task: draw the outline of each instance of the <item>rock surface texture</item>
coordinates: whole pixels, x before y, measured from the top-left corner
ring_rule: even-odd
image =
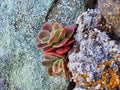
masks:
[[[60,22],[66,25],[74,24],[77,19],[78,28],[74,37],[75,37],[76,42],[73,48],[69,53],[69,62],[68,66],[73,75],[73,78],[77,85],[76,86],[75,90],[82,90],[80,81],[84,80],[78,77],[80,73],[90,75],[87,79],[88,83],[91,79],[95,80],[99,79],[100,71],[95,68],[98,64],[102,63],[111,59],[113,55],[116,56],[120,55],[120,46],[118,40],[112,40],[111,35],[114,33],[111,31],[115,31],[115,34],[120,37],[120,0],[89,0],[75,0],[0,0],[0,90],[66,90],[68,85],[68,81],[65,81],[63,77],[49,77],[45,71],[45,67],[41,66],[40,61],[43,59],[41,50],[36,49],[37,38],[36,38],[42,24],[46,22]],[[98,8],[101,10],[89,10],[81,15],[78,19],[77,18],[80,14],[85,11],[85,7],[88,8],[94,8],[97,6],[92,3],[96,3],[98,1]],[[99,85],[94,88],[99,89]]]
[[[42,24],[47,21],[52,22],[56,21],[61,22],[68,25],[69,24],[74,24],[74,21],[78,16],[80,14],[85,10],[83,0],[0,0],[0,90],[66,90],[66,88],[68,84],[64,79],[65,78],[57,77],[48,77],[44,67],[40,65],[40,61],[42,60],[42,55],[41,51],[36,49],[36,37],[39,31]]]
[[[117,35],[120,37],[120,0],[98,0],[98,6],[100,9],[103,15],[108,23],[114,26],[115,29],[114,29]]]
[[[113,40],[107,35],[107,31],[103,31],[103,27],[107,28],[108,31],[112,29],[110,25],[104,22],[104,20],[101,13],[98,9],[94,9],[96,10],[89,10],[81,15],[78,19],[77,18],[76,24],[78,24],[78,29],[77,27],[76,33],[74,36],[76,42],[74,46],[73,47],[73,51],[72,49],[69,53],[69,61],[68,66],[73,75],[73,79],[76,83],[76,87],[78,87],[74,90],[81,90],[83,89],[88,90],[93,90],[95,89],[100,90],[100,88],[99,84],[93,85],[94,89],[90,89],[90,87],[86,85],[86,83],[90,83],[91,85],[92,81],[91,83],[92,80],[95,81],[101,78],[100,76],[101,70],[98,70],[97,67],[98,65],[111,59],[113,55],[115,57],[120,55],[120,43],[116,42],[118,41]],[[86,80],[85,78],[86,76]]]

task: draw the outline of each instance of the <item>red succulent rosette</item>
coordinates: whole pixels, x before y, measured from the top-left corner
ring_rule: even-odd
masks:
[[[69,73],[67,66],[67,52],[71,49],[71,45],[75,42],[74,41],[73,37],[72,37],[75,31],[75,30],[74,26],[64,26],[56,22],[57,23],[52,24],[47,22],[48,23],[43,24],[41,29],[38,35],[38,41],[37,48],[39,48],[43,50],[44,58],[43,62],[42,60],[42,65],[46,66],[46,69],[49,75],[51,76],[55,75],[59,75],[64,74],[65,78],[69,76],[68,71]]]

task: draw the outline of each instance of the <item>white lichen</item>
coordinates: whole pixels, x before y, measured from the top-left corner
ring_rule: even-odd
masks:
[[[78,27],[75,35],[74,36],[76,42],[76,46],[77,44],[79,48],[79,51],[76,52],[75,50],[70,51],[69,57],[69,61],[68,66],[70,70],[72,73],[74,81],[76,82],[76,77],[80,80],[82,79],[78,78],[77,74],[81,73],[83,73],[90,77],[87,77],[87,81],[89,81],[98,78],[95,76],[99,76],[99,72],[96,68],[97,65],[112,58],[113,55],[116,56],[120,55],[120,48],[118,44],[115,40],[111,40],[111,39],[107,34],[105,31],[102,31],[97,28],[100,23],[102,19],[102,16],[99,10],[97,9],[93,10],[89,10],[81,15],[82,16],[79,16],[76,22],[77,25],[78,23]],[[98,88],[99,88],[99,85],[95,87]],[[80,89],[74,89],[77,90],[82,90]],[[79,84],[78,87],[80,86]],[[74,47],[73,49],[75,49]]]

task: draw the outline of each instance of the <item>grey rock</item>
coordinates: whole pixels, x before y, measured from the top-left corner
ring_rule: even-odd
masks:
[[[102,63],[111,59],[113,56],[116,57],[120,55],[120,43],[115,40],[112,40],[106,32],[98,28],[99,27],[97,26],[102,27],[107,24],[107,22],[103,25],[101,24],[102,20],[102,15],[99,9],[92,9],[85,12],[77,19],[76,24],[78,24],[78,26],[76,32],[74,36],[76,41],[74,46],[73,47],[73,51],[72,49],[69,53],[69,60],[68,67],[71,72],[72,72],[73,78],[73,79],[76,83],[76,87],[77,87],[75,90],[81,90],[83,84],[83,86],[85,85],[86,87],[83,89],[88,90],[88,89],[92,90],[89,85],[88,88],[87,85],[84,83],[87,82],[89,82],[93,80],[100,79],[99,77],[101,72],[101,70],[97,70],[97,66]],[[83,77],[80,77],[81,73],[82,74],[86,75],[86,81],[85,81]],[[97,84],[95,87],[95,85],[92,87],[98,88]],[[79,89],[76,89],[78,88],[79,86]],[[107,29],[109,29],[108,27]],[[75,50],[77,49],[77,51]],[[77,45],[77,48],[76,47]],[[103,68],[104,70],[104,67]]]
[[[116,34],[116,35],[120,37],[120,0],[98,0],[98,7],[101,11],[106,20],[109,24],[113,25],[115,29],[114,30]]]
[[[37,34],[39,31],[42,24],[47,21],[52,22],[58,21],[67,24],[74,24],[74,21],[78,15],[82,13],[85,9],[84,8],[84,3],[80,0],[0,0],[0,90],[66,90],[68,83],[69,82],[65,81],[63,77],[49,77],[45,71],[45,67],[41,66],[40,62],[42,59],[42,53],[40,50],[36,49],[36,42],[37,42],[36,38]]]

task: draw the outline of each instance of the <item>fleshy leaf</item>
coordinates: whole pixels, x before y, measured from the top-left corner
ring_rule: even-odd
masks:
[[[66,27],[67,37],[68,38],[72,38],[70,37],[74,34],[75,30],[75,27],[70,25],[71,26],[66,26],[65,29]]]
[[[68,73],[67,62],[63,59],[67,57],[65,56],[67,51],[70,50],[70,46],[73,42],[74,44],[74,39],[71,39],[71,37],[74,33],[74,31],[75,31],[73,26],[65,26],[67,27],[60,25],[62,24],[57,23],[57,22],[52,25],[53,24],[46,22],[48,23],[43,24],[42,29],[41,27],[42,31],[41,30],[39,34],[38,35],[38,41],[39,39],[37,46],[38,48],[42,48],[43,49],[44,59],[41,63],[42,63],[42,65],[46,66],[46,70],[47,70],[49,76],[58,75],[60,75],[62,72],[63,71],[64,76],[67,77]]]
[[[53,30],[62,30],[63,29],[62,25],[56,22],[53,24]]]
[[[41,64],[47,67],[52,67],[54,62],[57,60],[52,59],[49,59],[41,61]]]
[[[47,67],[46,70],[49,76],[53,76],[54,74],[52,70],[52,67]]]
[[[49,48],[48,48],[43,49],[47,52],[51,52],[55,50],[57,48],[51,47]]]
[[[63,59],[59,60],[59,63],[58,64],[61,69],[62,69],[62,65]]]
[[[53,64],[53,68],[52,68],[54,73],[55,73],[59,74],[62,70],[59,66],[59,61],[57,61]]]
[[[44,49],[42,50],[46,51],[51,48],[52,45],[50,44],[48,44],[42,48]]]
[[[51,44],[58,41],[58,38],[55,34],[48,42],[48,44]]]
[[[48,22],[44,24],[43,24],[41,29],[44,30],[46,30],[50,32],[52,31],[52,24]]]
[[[60,35],[59,36],[60,40],[61,39],[65,38],[66,34],[66,29],[64,27],[61,31]]]
[[[57,53],[53,51],[54,52],[44,52],[46,51],[42,52],[47,55],[51,55],[56,56],[62,58],[64,57],[64,54],[57,54]]]
[[[58,49],[57,48],[56,53],[61,54],[65,54],[66,52],[70,50],[70,47],[63,47]]]
[[[55,48],[58,48],[64,46],[69,39],[67,38],[64,39],[60,42],[52,46]]]
[[[44,37],[46,38],[41,39],[42,44],[43,43],[47,43],[49,39],[49,37]]]
[[[63,46],[68,46],[75,42],[75,40],[73,39],[71,40],[70,40]]]
[[[55,34],[58,38],[61,32],[61,30],[57,30],[56,29]]]
[[[40,49],[41,48],[42,48],[47,44],[45,43],[38,42],[37,46],[36,47]]]
[[[60,58],[52,55],[47,55],[49,54],[46,55],[45,53],[44,58],[47,59],[56,60]]]
[[[68,74],[68,69],[64,61],[62,62],[63,74],[63,75],[66,81],[68,79],[68,75],[67,72]]]
[[[48,44],[52,44],[58,42],[59,40],[59,35],[61,31],[62,30],[56,30],[56,32],[55,30],[53,34],[52,32],[53,36],[52,34],[51,37],[48,43]]]
[[[40,40],[46,37],[50,37],[50,32],[45,30],[41,30],[43,31],[40,31],[38,35],[38,39],[40,39]]]

